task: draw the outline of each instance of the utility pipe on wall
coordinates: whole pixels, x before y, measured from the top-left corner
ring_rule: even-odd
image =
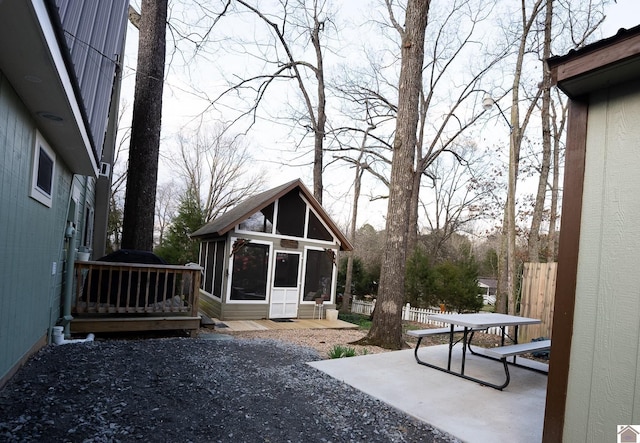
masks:
[[[86,339],[65,339],[63,333],[63,326],[54,326],[52,331],[53,343],[57,345],[69,344],[74,343],[83,343],[90,342],[94,341],[95,336],[91,333],[87,335]]]
[[[70,323],[73,318],[71,314],[72,291],[73,285],[74,269],[75,253],[76,255],[75,242],[76,230],[72,222],[68,222],[67,228],[65,231],[65,237],[68,241],[67,250],[66,265],[64,287],[63,312],[63,317],[65,332],[65,337],[70,337]]]

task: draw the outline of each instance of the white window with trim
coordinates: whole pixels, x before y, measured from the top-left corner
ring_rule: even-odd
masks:
[[[309,302],[315,302],[315,298],[321,298],[325,301],[333,303],[335,299],[336,263],[336,251],[332,249],[326,249],[307,247],[305,249],[305,270],[304,285],[302,299],[302,303]]]
[[[52,207],[52,200],[54,184],[56,160],[56,155],[40,133],[36,130],[35,143],[33,157],[32,182],[30,196],[47,207]]]
[[[231,238],[230,277],[230,286],[227,299],[228,303],[267,303],[270,287],[269,277],[271,274],[271,255],[272,243],[263,241],[238,238]]]

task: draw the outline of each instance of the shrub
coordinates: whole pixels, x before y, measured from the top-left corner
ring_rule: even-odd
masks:
[[[359,314],[353,313],[339,313],[338,318],[343,321],[358,325],[362,329],[370,329],[371,325],[371,320],[370,316],[366,315]]]

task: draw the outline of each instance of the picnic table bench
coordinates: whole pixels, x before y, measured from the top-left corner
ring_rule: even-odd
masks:
[[[431,328],[416,330],[408,330],[405,334],[416,337],[421,338],[432,335],[438,335],[447,334],[452,332],[451,328],[447,327],[443,328]],[[465,328],[461,327],[454,327],[453,332],[456,333],[463,333]]]
[[[407,335],[419,338],[414,351],[417,363],[469,380],[500,390],[504,389],[510,382],[509,364],[523,367],[536,371],[543,372],[537,369],[516,364],[516,356],[532,352],[548,350],[552,344],[550,340],[537,341],[521,344],[517,344],[518,326],[523,325],[540,323],[541,320],[503,314],[475,313],[471,314],[441,314],[429,315],[430,319],[449,324],[449,327],[407,331]],[[467,348],[472,354],[503,363],[505,374],[505,381],[501,384],[492,383],[486,380],[482,380],[465,374],[465,364]],[[420,358],[418,350],[423,338],[430,335],[449,334],[449,348],[447,366],[443,367],[430,363]],[[474,332],[487,329],[491,327],[500,327],[502,331],[501,346],[484,349],[482,353],[474,351],[471,347]],[[461,366],[459,372],[451,369],[453,347],[461,342],[462,346]],[[515,327],[515,335],[507,335],[506,328],[511,326]],[[506,336],[512,339],[513,345],[504,345]],[[462,333],[462,337],[454,340],[454,333]],[[507,361],[507,357],[514,357],[512,362]]]
[[[484,353],[488,356],[498,358],[503,363],[506,379],[504,386],[505,387],[510,383],[510,375],[508,366],[509,362],[507,360],[508,357],[514,357],[514,360],[512,364],[516,365],[515,360],[516,356],[529,353],[549,350],[551,347],[551,340],[543,340],[539,341],[534,341],[527,343],[522,343],[485,349]]]
[[[501,359],[505,359],[508,357],[520,355],[535,352],[549,350],[551,346],[551,340],[543,340],[539,341],[532,341],[534,342],[516,344],[492,348],[488,348],[485,350],[485,354]]]

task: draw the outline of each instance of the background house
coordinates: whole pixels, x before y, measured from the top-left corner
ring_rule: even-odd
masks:
[[[80,247],[101,255],[105,244],[109,183],[109,163],[113,155],[118,104],[119,64],[123,52],[128,6],[128,0],[82,1],[62,0],[32,0],[28,1],[0,1],[0,387],[28,356],[46,344],[53,325],[64,323],[62,305],[70,285],[64,285],[67,262]]]
[[[228,212],[194,232],[191,237],[201,240],[200,265],[205,268],[199,304],[201,311],[209,317],[228,320],[274,318],[312,318],[316,298],[323,298],[327,307],[335,307],[338,251],[353,249],[349,242],[300,180],[295,180],[247,199]]]
[[[638,26],[563,56],[551,58],[548,63],[557,85],[570,98],[563,203],[552,339],[553,343],[548,384],[543,438],[544,442],[612,441],[618,425],[640,423],[640,295],[640,191],[640,30]]]
[[[497,283],[497,279],[478,277],[478,284],[479,292],[483,297],[483,304],[494,305],[496,300]]]

